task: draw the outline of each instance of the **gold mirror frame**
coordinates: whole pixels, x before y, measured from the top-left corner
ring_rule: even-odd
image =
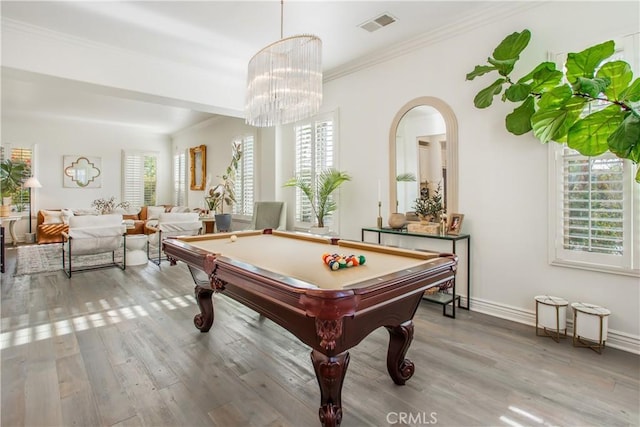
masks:
[[[189,149],[190,157],[190,189],[196,191],[201,191],[205,190],[206,174],[206,145],[202,145]]]
[[[404,115],[415,107],[424,105],[434,107],[442,116],[446,126],[446,133],[447,149],[446,153],[447,175],[447,191],[445,195],[446,199],[445,204],[447,213],[458,212],[458,127],[456,118],[454,113],[450,106],[440,99],[435,97],[423,96],[412,100],[402,106],[394,118],[389,133],[389,148],[390,186],[389,184],[390,201],[397,200],[397,195],[396,178],[397,174],[396,167],[396,137],[398,126]],[[394,213],[396,208],[395,203],[390,202],[390,213]]]

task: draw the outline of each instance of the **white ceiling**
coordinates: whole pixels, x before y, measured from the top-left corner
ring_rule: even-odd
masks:
[[[280,3],[276,1],[171,1],[105,2],[87,1],[53,2],[2,1],[2,20],[6,22],[29,25],[81,39],[201,68],[211,73],[246,75],[247,61],[261,48],[280,38]],[[357,61],[427,33],[433,34],[454,24],[477,19],[497,7],[505,7],[506,3],[474,1],[287,1],[284,5],[284,36],[305,33],[315,34],[323,40],[323,65],[325,76],[336,73]],[[171,133],[208,118],[211,114],[174,106],[163,105],[156,100],[128,99],[116,92],[18,71],[4,69],[2,77],[2,115],[36,115],[40,117],[57,117],[134,126],[161,133]],[[373,32],[362,30],[359,25],[386,12],[396,18],[397,22]]]

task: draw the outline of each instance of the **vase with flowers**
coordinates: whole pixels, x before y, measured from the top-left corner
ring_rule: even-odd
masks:
[[[94,208],[102,214],[108,214],[114,212],[116,208],[121,208],[125,210],[129,209],[130,203],[127,201],[116,203],[115,198],[113,196],[108,199],[102,198],[97,199],[92,202],[91,207]]]
[[[230,207],[236,202],[235,189],[235,179],[240,160],[242,156],[241,143],[234,142],[232,146],[232,158],[223,175],[217,177],[220,179],[218,184],[212,186],[209,178],[207,181],[205,196],[205,202],[210,212],[215,214],[215,221],[218,231],[226,232],[231,229],[231,213],[224,213],[225,204]]]

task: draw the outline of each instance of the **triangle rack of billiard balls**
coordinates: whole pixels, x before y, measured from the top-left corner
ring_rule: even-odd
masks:
[[[334,271],[345,268],[353,267],[365,264],[366,259],[365,259],[364,255],[355,256],[357,255],[348,255],[348,256],[336,254],[324,253],[322,256],[323,261],[330,269]]]

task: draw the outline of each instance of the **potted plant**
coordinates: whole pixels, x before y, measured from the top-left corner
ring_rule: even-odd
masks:
[[[4,159],[0,164],[0,186],[2,197],[2,202],[3,206],[2,213],[5,216],[9,214],[12,201],[12,197],[16,192],[20,190],[23,181],[26,177],[28,172],[28,167],[26,163],[21,161],[14,162],[10,159]]]
[[[444,210],[442,202],[441,185],[439,184],[435,190],[431,191],[429,190],[425,191],[423,195],[415,200],[414,205],[415,212],[420,218],[422,222],[439,222]]]
[[[345,172],[344,172],[332,168],[322,171],[318,176],[316,183],[310,183],[306,180],[300,177],[293,177],[283,184],[286,187],[298,187],[310,202],[311,208],[316,221],[314,232],[321,233],[325,233],[329,230],[325,225],[325,218],[337,209],[337,203],[331,196],[333,192],[339,188],[345,182],[351,180],[351,177]]]
[[[235,193],[235,180],[239,162],[242,156],[241,143],[233,143],[232,150],[232,158],[224,174],[220,177],[220,182],[212,188],[208,182],[207,186],[208,190],[205,191],[205,201],[210,211],[215,214],[215,221],[218,231],[225,232],[231,230],[231,222],[232,218],[230,213],[224,213],[224,208],[225,204],[229,206],[236,202]],[[217,213],[219,208],[220,213]]]

